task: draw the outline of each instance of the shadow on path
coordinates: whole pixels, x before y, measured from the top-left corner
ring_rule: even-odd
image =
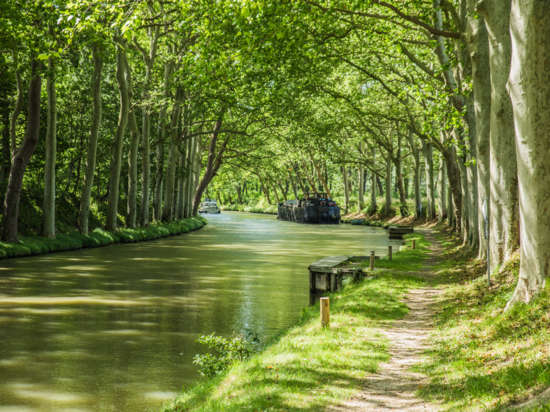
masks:
[[[424,287],[409,291],[404,300],[409,310],[406,316],[402,319],[388,323],[388,327],[380,331],[386,336],[390,343],[390,360],[380,365],[377,372],[366,377],[362,391],[355,397],[337,406],[331,406],[327,410],[331,412],[354,411],[434,411],[439,409],[438,404],[428,403],[416,396],[416,391],[427,382],[427,377],[420,373],[414,372],[410,369],[421,362],[425,352],[428,348],[428,337],[433,328],[433,306],[438,296],[443,290],[431,287]],[[431,231],[419,230],[431,244],[430,250],[421,270],[416,272],[408,272],[409,275],[421,278],[427,281],[434,280],[435,275],[433,269],[439,261],[443,248]]]

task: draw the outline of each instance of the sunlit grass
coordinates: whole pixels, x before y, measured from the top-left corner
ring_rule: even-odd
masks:
[[[377,371],[379,363],[389,359],[388,343],[381,332],[382,324],[403,318],[409,310],[401,299],[410,288],[422,285],[422,281],[406,273],[390,269],[392,265],[417,268],[421,265],[428,244],[421,235],[414,235],[417,240],[418,249],[395,254],[394,262],[384,262],[385,269],[359,283],[346,286],[343,291],[331,295],[331,314],[330,329],[321,328],[319,317],[319,305],[306,309],[299,325],[285,333],[264,350],[247,361],[236,365],[223,376],[202,382],[186,391],[170,405],[165,407],[164,412],[195,410],[200,411],[250,411],[273,410],[317,411],[351,397],[359,391],[369,375]]]
[[[443,400],[445,410],[499,410],[507,405],[516,403],[533,395],[550,386],[550,295],[548,288],[529,305],[519,304],[507,313],[502,312],[517,280],[519,265],[519,256],[514,257],[501,274],[493,273],[493,285],[489,287],[481,263],[463,256],[455,244],[444,257],[449,259],[439,266],[442,277],[450,281],[461,280],[449,288],[438,308],[437,318],[438,328],[434,335],[434,349],[429,354],[429,360],[419,368],[430,376],[431,382],[421,390],[421,395],[427,399]]]

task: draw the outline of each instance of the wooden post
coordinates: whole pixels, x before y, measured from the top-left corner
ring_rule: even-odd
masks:
[[[388,258],[391,262],[392,258],[392,245],[389,245],[388,248]]]
[[[412,249],[416,249],[416,239],[412,239]]]
[[[327,297],[321,297],[320,300],[320,304],[321,326],[324,327],[329,327],[330,319],[330,309],[329,298]]]
[[[375,253],[375,251],[371,251],[370,258],[370,270],[373,271],[374,269]]]

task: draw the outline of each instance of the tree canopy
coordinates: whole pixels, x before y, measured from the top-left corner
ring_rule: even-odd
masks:
[[[528,301],[545,282],[550,261],[545,166],[548,138],[548,81],[537,70],[550,51],[540,40],[549,14],[533,1],[463,0],[330,0],[273,1],[269,0],[120,0],[105,2],[82,0],[3,1],[0,19],[2,123],[0,186],[3,204],[3,240],[16,242],[19,231],[53,237],[60,231],[145,226],[155,220],[169,221],[194,215],[204,195],[215,196],[223,203],[246,202],[251,190],[272,204],[319,189],[343,200],[345,209],[391,215],[396,197],[400,215],[445,219],[470,247],[498,267],[521,245],[522,265],[517,291],[511,301]],[[385,196],[382,207],[377,204],[377,194]]]

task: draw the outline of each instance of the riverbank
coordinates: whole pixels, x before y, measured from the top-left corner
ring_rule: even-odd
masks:
[[[406,316],[408,309],[403,299],[410,289],[419,287],[425,282],[398,268],[419,269],[426,255],[429,244],[419,233],[407,237],[417,239],[417,249],[404,248],[401,252],[395,254],[391,262],[385,259],[377,260],[377,269],[360,283],[348,285],[340,292],[331,294],[331,325],[329,329],[322,329],[319,320],[319,305],[306,308],[298,325],[284,333],[261,352],[244,362],[237,364],[223,375],[216,378],[202,381],[185,391],[180,397],[164,408],[165,412],[196,410],[206,411],[279,410],[320,410],[331,405],[336,405],[359,393],[368,375],[376,372],[381,362],[388,361],[390,342],[381,331],[387,323],[399,320]]]
[[[206,219],[200,216],[198,216],[168,223],[158,223],[152,224],[147,227],[137,228],[133,229],[127,228],[111,232],[98,228],[86,235],[76,232],[65,234],[58,234],[56,239],[35,236],[31,237],[21,237],[18,243],[0,242],[0,259],[44,254],[62,251],[100,247],[118,243],[129,243],[152,240],[170,236],[178,235],[200,229],[207,223]]]
[[[167,412],[194,410],[208,411],[275,410],[329,410],[333,411],[414,409],[443,410],[493,410],[547,407],[550,403],[550,286],[529,305],[519,304],[506,313],[504,307],[517,281],[519,260],[516,256],[502,271],[493,274],[491,287],[487,285],[484,262],[478,260],[454,238],[440,228],[426,238],[416,233],[405,238],[416,238],[417,249],[404,248],[391,260],[377,260],[374,274],[358,284],[347,285],[343,291],[331,294],[331,328],[324,330],[319,325],[319,305],[305,309],[301,321],[249,360],[236,365],[220,377],[202,381],[187,390],[162,411]]]

